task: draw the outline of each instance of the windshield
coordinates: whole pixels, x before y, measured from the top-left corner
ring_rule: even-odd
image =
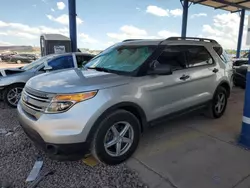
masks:
[[[40,65],[46,61],[47,61],[52,58],[56,56],[55,54],[51,54],[53,55],[48,55],[40,58],[25,66],[20,69],[27,71],[28,70],[29,70],[39,67]]]
[[[249,54],[250,53],[246,53],[241,57],[246,58],[248,58]]]
[[[86,64],[86,68],[93,69],[110,71],[110,72],[114,71],[123,72],[132,72],[136,70],[140,65],[142,65],[153,52],[156,48],[156,46],[114,46],[110,48],[109,48],[93,59],[88,63]]]

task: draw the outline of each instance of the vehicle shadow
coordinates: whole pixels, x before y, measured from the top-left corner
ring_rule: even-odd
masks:
[[[240,133],[242,121],[242,117],[244,98],[244,90],[236,88],[233,91],[228,101],[227,109],[222,117],[218,119],[212,119],[204,116],[204,111],[194,111],[190,113],[182,115],[173,119],[165,121],[147,129],[143,134],[137,151],[134,156],[137,157],[143,157],[143,155],[151,155],[148,153],[163,152],[171,148],[177,148],[186,143],[193,144],[195,140],[206,137],[212,140],[237,145],[238,138]]]

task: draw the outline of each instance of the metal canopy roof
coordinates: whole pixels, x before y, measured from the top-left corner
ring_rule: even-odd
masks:
[[[215,8],[216,9],[220,9],[232,12],[236,12],[242,10],[242,9],[249,10],[250,10],[250,0],[189,0],[189,1],[194,3],[195,4],[200,4]]]

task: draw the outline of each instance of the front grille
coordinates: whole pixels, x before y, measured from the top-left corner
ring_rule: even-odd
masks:
[[[40,113],[44,112],[50,103],[54,95],[30,89],[30,88],[25,87],[22,93],[21,101],[24,107],[23,109],[28,113],[34,116],[39,112]]]

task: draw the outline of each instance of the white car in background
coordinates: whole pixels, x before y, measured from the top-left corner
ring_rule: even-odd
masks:
[[[16,107],[21,95],[22,90],[26,83],[30,78],[48,71],[52,71],[71,68],[80,68],[95,56],[88,53],[83,53],[77,52],[75,53],[53,54],[46,56],[42,57],[39,59],[23,67],[13,69],[4,69],[0,70],[0,98],[7,104],[12,107]]]

